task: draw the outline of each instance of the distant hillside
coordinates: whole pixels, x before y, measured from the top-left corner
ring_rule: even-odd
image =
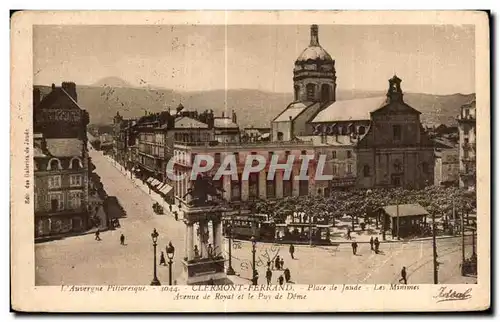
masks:
[[[250,89],[225,90],[218,90],[198,92],[179,92],[167,89],[151,89],[130,87],[126,82],[112,76],[99,81],[99,86],[77,86],[78,103],[89,112],[92,124],[104,124],[112,122],[112,118],[118,110],[126,119],[144,115],[145,111],[156,112],[170,108],[174,110],[181,101],[186,109],[202,111],[206,109],[212,109],[219,116],[224,110],[224,102],[227,94],[227,106],[226,115],[234,109],[237,114],[238,122],[241,127],[269,127],[271,120],[289,104],[293,98],[292,93],[273,93]],[[422,121],[426,124],[442,124],[451,125],[455,124],[461,105],[472,100],[473,94],[434,95],[428,94],[408,93],[404,96],[407,103],[422,113]],[[386,95],[385,92],[361,91],[346,91],[340,90],[337,95],[339,100]],[[45,86],[36,86],[41,88],[42,93],[49,93],[50,87]]]

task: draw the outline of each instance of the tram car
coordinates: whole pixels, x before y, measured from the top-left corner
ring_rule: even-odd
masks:
[[[232,238],[247,240],[249,240],[253,235],[256,240],[263,241],[273,241],[275,236],[275,224],[268,220],[268,216],[265,214],[241,214],[227,215],[223,217],[223,221],[224,235],[228,237],[230,233]]]

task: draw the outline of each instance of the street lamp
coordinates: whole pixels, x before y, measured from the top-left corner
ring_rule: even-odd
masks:
[[[253,269],[252,278],[252,283],[253,285],[257,285],[256,272],[256,261],[255,257],[256,251],[256,240],[254,236],[252,236],[250,240],[251,240],[252,246],[252,271]]]
[[[230,222],[227,227],[227,235],[229,243],[229,259],[228,266],[226,274],[229,275],[235,275],[235,272],[233,268],[232,267],[232,225]]]
[[[172,270],[173,258],[175,253],[175,249],[171,242],[169,242],[169,244],[166,248],[166,253],[169,260],[168,265],[169,263],[169,285],[172,285]]]
[[[156,250],[158,237],[159,235],[155,228],[151,234],[151,237],[153,242],[154,254],[154,269],[153,271],[154,275],[153,279],[151,283],[152,286],[157,286],[161,285],[161,284],[157,277],[156,264]]]

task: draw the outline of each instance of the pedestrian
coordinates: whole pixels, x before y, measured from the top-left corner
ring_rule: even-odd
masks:
[[[351,232],[350,228],[347,228],[347,235],[346,239],[351,240]]]
[[[287,267],[284,271],[284,275],[286,283],[289,283],[291,279],[291,276],[290,271]]]
[[[174,216],[176,221],[178,221],[178,212],[176,211],[174,211]]]
[[[100,241],[101,241],[100,234],[100,232],[98,228],[95,233],[95,240]]]
[[[284,264],[284,260],[282,257],[280,260],[280,270],[283,270]]]
[[[370,243],[371,251],[375,250],[374,249],[374,240],[372,235],[369,242]]]
[[[406,267],[403,267],[401,271],[401,278],[399,280],[400,284],[403,281],[404,284],[407,284],[407,278]]]
[[[378,239],[378,237],[376,237],[374,241],[375,251],[376,254],[380,253],[379,252],[379,247],[380,243]]]
[[[278,279],[278,281],[279,285],[283,285],[284,281],[283,275],[280,275]]]
[[[120,243],[121,245],[125,245],[125,236],[122,234],[121,233],[120,239]]]
[[[169,204],[169,209],[172,214],[172,204]]]
[[[352,246],[353,255],[356,255],[358,245],[357,242],[353,241],[355,242],[352,242],[351,246]]]
[[[276,270],[279,270],[280,268],[280,258],[278,254],[275,260],[275,266]]]
[[[292,259],[294,259],[294,249],[295,251],[294,246],[292,243],[289,248],[289,251]]]
[[[194,254],[195,258],[199,258],[200,257],[199,252],[197,245],[195,245],[194,248]]]
[[[271,283],[272,276],[272,272],[268,266],[266,273],[267,286],[268,285],[272,284]]]
[[[268,260],[267,263],[267,268],[270,269],[271,269],[271,260]]]
[[[209,259],[211,257],[213,257],[213,248],[211,244],[208,244],[207,251]]]
[[[166,262],[163,250],[160,255],[160,265],[166,266]]]

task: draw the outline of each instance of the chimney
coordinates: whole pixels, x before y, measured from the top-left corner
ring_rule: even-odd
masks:
[[[71,96],[76,103],[77,101],[76,84],[73,82],[63,82],[61,88],[62,86],[63,90]]]
[[[40,102],[41,100],[41,93],[39,88],[34,88],[33,91],[33,107],[36,108]]]
[[[56,90],[55,89],[55,85],[53,82],[51,86],[52,91]]]
[[[390,79],[389,80],[389,88],[387,94],[388,99],[388,103],[392,103],[396,102],[403,103],[403,94],[401,88],[401,84],[402,80],[395,75]]]
[[[318,26],[314,24],[314,25],[311,26],[311,33],[310,46],[319,46],[319,41]]]

